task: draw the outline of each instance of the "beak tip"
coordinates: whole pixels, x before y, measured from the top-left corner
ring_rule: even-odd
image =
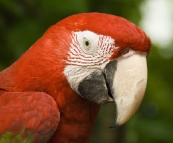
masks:
[[[116,121],[112,126],[109,127],[109,129],[114,129],[120,126],[120,123],[119,125]]]

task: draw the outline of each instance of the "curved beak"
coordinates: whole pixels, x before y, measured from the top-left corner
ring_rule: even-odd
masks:
[[[111,102],[114,102],[116,105],[116,118],[115,123],[111,128],[121,125],[128,121],[134,114],[137,110],[143,98],[145,92],[147,81],[147,73],[146,54],[143,52],[139,52],[131,51],[130,54],[124,55],[115,60],[110,61],[105,67],[104,71],[98,69],[93,72],[80,81],[77,92],[83,97],[93,102],[100,104]]]
[[[115,123],[112,127],[118,126],[123,124],[129,120],[134,114],[137,110],[140,105],[144,95],[146,87],[147,81],[147,71],[146,54],[142,52],[134,52],[133,54],[127,57],[122,57],[117,60],[117,67],[113,80],[112,93],[114,100],[116,104],[116,119]]]

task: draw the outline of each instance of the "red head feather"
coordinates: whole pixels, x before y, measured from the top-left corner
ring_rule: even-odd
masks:
[[[136,50],[149,52],[151,48],[151,44],[150,40],[142,30],[131,22],[121,17],[113,15],[101,13],[82,13],[84,14],[79,14],[71,16],[59,22],[56,26],[59,26],[67,28],[70,30],[75,31],[80,31],[89,30],[98,34],[107,35],[105,36],[110,36],[115,40],[116,46],[120,47],[122,49],[127,47]]]

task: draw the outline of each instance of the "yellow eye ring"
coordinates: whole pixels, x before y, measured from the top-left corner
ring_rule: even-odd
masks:
[[[83,41],[84,48],[87,50],[90,50],[91,45],[90,41],[86,38],[84,36]]]

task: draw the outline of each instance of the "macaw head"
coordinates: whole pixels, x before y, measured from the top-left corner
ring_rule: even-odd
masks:
[[[59,27],[63,27],[71,31],[70,42],[67,57],[64,61],[65,61],[66,65],[64,69],[64,73],[72,89],[81,96],[81,97],[96,103],[101,104],[112,102],[116,104],[116,120],[115,125],[121,125],[131,118],[138,108],[143,98],[145,92],[147,81],[147,69],[146,58],[149,53],[151,46],[150,40],[141,29],[123,18],[116,16],[106,14],[94,13],[87,13],[83,14],[78,14],[67,18],[63,20],[57,24]]]
[[[115,125],[121,125],[131,118],[138,108],[143,98],[145,92],[147,81],[147,69],[146,58],[149,53],[151,48],[151,44],[150,40],[143,31],[132,23],[125,19],[117,16],[99,13],[84,13],[71,16],[59,22],[50,28],[48,30],[41,39],[36,42],[20,60],[20,67],[24,67],[28,66],[31,70],[21,69],[15,74],[19,75],[23,75],[19,72],[24,71],[33,77],[32,84],[25,86],[29,89],[37,87],[43,89],[41,85],[43,81],[48,83],[46,88],[51,88],[55,86],[54,81],[59,81],[57,86],[50,91],[56,93],[55,89],[62,87],[62,82],[59,78],[64,78],[73,91],[77,93],[80,97],[95,103],[101,104],[108,103],[115,103],[116,113]],[[28,63],[24,63],[23,60],[29,58]],[[56,74],[60,69],[62,70],[61,74]],[[22,86],[26,83],[28,83],[32,80],[28,79]],[[39,69],[36,72],[35,69]],[[22,77],[26,79],[26,76]],[[24,79],[20,80],[24,82]],[[38,82],[35,80],[41,80]]]

